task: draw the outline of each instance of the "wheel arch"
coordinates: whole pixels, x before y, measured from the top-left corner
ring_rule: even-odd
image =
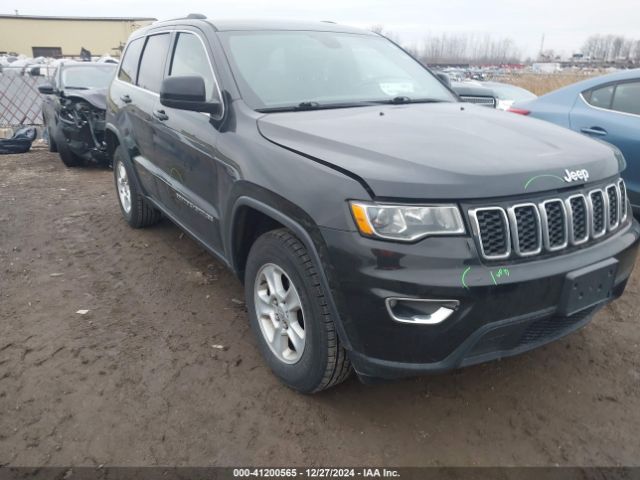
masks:
[[[120,139],[115,129],[111,126],[107,125],[105,132],[105,140],[107,151],[108,158],[112,163],[113,159],[113,156],[117,147],[121,144]]]
[[[145,192],[138,177],[138,172],[131,157],[131,153],[123,141],[117,128],[113,124],[108,123],[105,128],[105,140],[107,147],[107,153],[110,164],[113,168],[113,157],[118,146],[123,146],[122,151],[124,155],[124,160],[128,162],[133,173],[133,181],[140,192]]]
[[[284,227],[291,231],[304,245],[317,271],[321,285],[327,295],[328,305],[336,326],[339,337],[345,349],[351,350],[352,348],[345,330],[334,299],[334,291],[331,287],[319,250],[317,243],[321,243],[320,248],[325,248],[321,237],[314,241],[313,237],[300,221],[264,202],[248,196],[239,196],[235,202],[231,211],[231,219],[227,242],[229,246],[229,258],[232,268],[242,282],[244,278],[244,271],[247,257],[253,243],[261,235],[271,230]],[[247,229],[245,225],[252,225],[253,229]],[[318,230],[315,236],[321,235]]]

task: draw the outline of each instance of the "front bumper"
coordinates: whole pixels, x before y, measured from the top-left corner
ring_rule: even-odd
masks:
[[[84,124],[78,125],[68,121],[60,121],[60,125],[62,136],[68,147],[73,153],[87,161],[92,161],[102,163],[107,161],[108,157],[104,143],[105,125],[104,121],[98,121],[86,120]]]
[[[485,264],[480,261],[474,241],[465,237],[431,237],[415,244],[384,242],[364,238],[356,233],[325,229],[321,230],[327,246],[325,266],[345,334],[351,347],[350,356],[356,372],[362,377],[393,378],[439,372],[521,353],[559,338],[585,325],[597,310],[622,294],[634,265],[640,237],[640,225],[633,220],[613,236],[595,244],[572,252],[550,257],[508,264]],[[611,258],[618,261],[611,298],[569,316],[559,314],[566,274]],[[456,312],[439,325],[416,325],[396,322],[389,315],[384,302],[387,297],[458,300],[460,304]]]

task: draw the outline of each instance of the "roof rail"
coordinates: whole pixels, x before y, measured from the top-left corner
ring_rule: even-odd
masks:
[[[187,15],[186,19],[207,19],[206,15],[205,15],[198,13],[191,13]]]

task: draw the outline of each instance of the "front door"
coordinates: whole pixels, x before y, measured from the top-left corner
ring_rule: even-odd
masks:
[[[218,191],[219,164],[216,159],[217,152],[215,147],[219,133],[210,121],[210,115],[202,113],[175,109],[158,105],[157,110],[159,115],[163,115],[163,119],[157,129],[156,154],[157,163],[162,166],[165,179],[164,192],[162,196],[164,204],[190,232],[217,252],[222,253]],[[168,70],[168,76],[199,76],[204,79],[208,99],[215,99],[221,101],[207,47],[204,40],[197,31],[184,31],[175,32],[173,52]]]

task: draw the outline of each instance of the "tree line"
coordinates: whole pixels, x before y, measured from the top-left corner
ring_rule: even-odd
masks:
[[[423,62],[429,64],[497,64],[520,63],[523,58],[522,51],[518,48],[513,39],[506,37],[495,37],[489,34],[456,33],[458,34],[444,33],[440,34],[427,34],[419,45],[402,45]],[[584,43],[580,51],[586,60],[601,62],[622,61],[640,63],[640,40],[628,38],[618,35],[591,35]],[[397,43],[401,43],[398,35],[385,29],[383,25],[374,25],[370,30],[383,35]],[[546,50],[538,55],[540,61],[556,61],[560,58],[551,50]],[[527,62],[535,60],[527,58]]]
[[[464,63],[495,64],[516,63],[520,61],[521,53],[511,38],[495,38],[488,34],[450,34],[444,33],[439,35],[427,34],[420,45],[402,45],[423,63],[432,64],[453,64]],[[373,25],[371,30],[384,36],[397,43],[401,43],[399,37],[393,32],[386,30],[383,25]]]
[[[627,61],[640,62],[640,40],[627,38],[619,35],[591,35],[584,43],[581,52],[584,56],[594,61],[612,62],[613,61]]]

